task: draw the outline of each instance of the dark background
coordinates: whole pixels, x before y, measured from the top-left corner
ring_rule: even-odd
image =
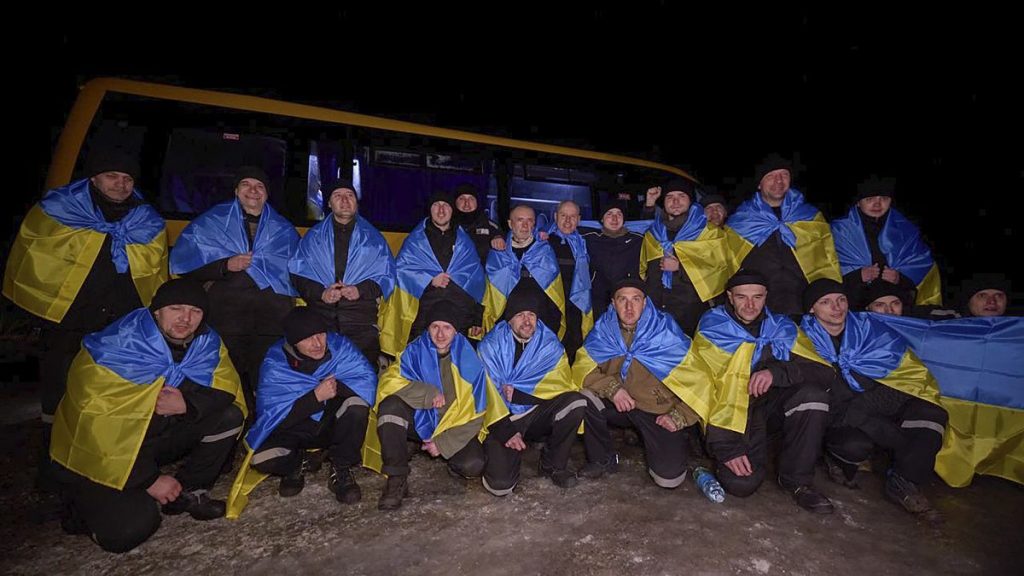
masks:
[[[1024,188],[1024,99],[1019,88],[1024,50],[1008,13],[965,5],[954,11],[901,12],[855,4],[810,8],[677,7],[657,2],[601,3],[563,7],[551,2],[501,5],[424,3],[412,8],[389,4],[321,9],[285,4],[260,13],[249,7],[213,9],[210,5],[175,5],[114,9],[34,7],[38,15],[8,26],[29,28],[12,37],[29,38],[9,46],[9,142],[23,159],[8,168],[17,174],[17,188],[7,194],[13,226],[40,195],[53,146],[80,83],[95,76],[111,75],[266,96],[476,131],[626,154],[679,166],[739,201],[754,192],[753,167],[769,151],[794,156],[800,171],[793,183],[831,218],[848,210],[857,182],[872,172],[898,178],[895,206],[920,224],[952,285],[975,271],[1002,271],[1024,286],[1018,263],[1024,228],[1020,221]]]

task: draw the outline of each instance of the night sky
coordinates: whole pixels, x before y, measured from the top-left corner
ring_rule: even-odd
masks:
[[[1008,271],[1019,295],[1024,277],[1017,269],[1024,228],[1020,222],[1024,184],[1024,94],[1012,85],[1021,81],[1024,49],[1006,14],[961,7],[959,12],[902,14],[852,5],[813,9],[671,7],[654,2],[602,3],[574,10],[548,3],[452,7],[436,2],[414,9],[393,5],[315,10],[288,7],[261,14],[245,9],[219,13],[177,6],[158,18],[142,18],[142,8],[107,15],[84,10],[40,15],[33,41],[9,50],[53,53],[47,64],[14,58],[15,104],[37,112],[24,116],[29,171],[20,205],[37,200],[55,140],[79,83],[94,76],[109,75],[260,95],[470,130],[625,154],[677,165],[739,201],[753,192],[753,165],[769,151],[796,157],[800,172],[793,183],[831,218],[847,210],[857,182],[872,172],[898,178],[895,206],[920,224],[951,279],[976,271]]]

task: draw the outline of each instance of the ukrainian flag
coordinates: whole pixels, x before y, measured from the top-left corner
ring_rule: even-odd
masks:
[[[484,338],[478,347],[478,352],[491,381],[498,390],[505,385],[510,385],[521,392],[534,396],[542,400],[548,400],[567,392],[579,390],[578,386],[574,384],[566,353],[557,336],[541,322],[537,323],[536,331],[526,346],[519,360],[515,361],[515,343],[511,326],[503,320]],[[510,403],[506,399],[505,403],[512,414],[522,414],[533,406]]]
[[[648,261],[662,258],[665,254],[673,255],[680,261],[684,272],[690,280],[702,301],[707,302],[724,291],[727,280],[732,276],[738,267],[726,233],[721,227],[709,226],[701,205],[695,203],[690,208],[686,221],[671,240],[668,236],[668,231],[659,213],[644,235],[640,257],[640,276],[646,277]],[[672,286],[672,272],[662,272],[662,285],[669,290]]]
[[[950,415],[943,446],[936,459],[936,471],[950,486],[961,487],[971,484],[974,474],[992,474],[1024,485],[1024,361],[1024,318],[1003,317],[967,318],[935,322],[910,318],[871,314],[874,319],[884,324],[907,340],[937,380],[942,394],[940,402]]]
[[[381,350],[395,357],[407,345],[410,330],[419,312],[420,298],[435,276],[445,271],[441,266],[433,252],[425,233],[426,220],[424,220],[405,239],[396,261],[397,277],[397,286],[381,311],[380,338]],[[468,234],[459,227],[454,225],[456,237],[454,252],[447,271],[452,281],[479,303],[483,301],[485,282],[483,270],[474,245]]]
[[[742,434],[746,431],[749,400],[748,385],[752,369],[762,356],[763,350],[767,347],[776,360],[789,361],[793,353],[826,366],[832,366],[819,356],[805,334],[786,315],[774,314],[765,308],[759,336],[754,337],[730,316],[725,306],[719,306],[705,313],[701,319],[692,347],[693,353],[699,357],[711,375],[714,386],[712,407],[708,424]]]
[[[280,340],[271,347],[261,366],[259,385],[256,392],[256,420],[246,436],[244,443],[246,456],[232,486],[228,501],[227,514],[228,519],[237,519],[247,505],[249,493],[268,476],[251,467],[251,460],[254,453],[287,416],[298,399],[317,387],[321,381],[333,375],[340,384],[344,384],[369,405],[373,404],[376,397],[377,375],[364,356],[346,337],[336,333],[327,333],[327,345],[331,355],[311,375],[294,370],[289,364],[283,348],[285,340]],[[310,417],[318,423],[325,414],[321,410]]]
[[[506,249],[501,251],[493,249],[489,252],[486,264],[486,282],[483,319],[485,332],[491,330],[501,317],[509,295],[520,280],[521,269],[525,267],[545,293],[557,306],[561,313],[561,320],[558,334],[560,339],[564,334],[566,323],[564,290],[556,257],[553,250],[548,243],[536,239],[525,252],[521,261],[512,250],[512,237],[510,233],[506,239]]]
[[[89,179],[83,179],[66,186],[49,191],[43,199],[29,211],[12,246],[7,263],[2,293],[21,307],[35,315],[57,323],[61,322],[85,281],[107,236],[111,237],[111,254],[115,268],[119,273],[130,272],[142,303],[148,306],[158,287],[167,280],[167,240],[165,222],[149,204],[142,204],[132,209],[118,222],[108,223],[90,196]],[[137,190],[133,190],[133,197],[142,199]]]
[[[794,189],[789,189],[782,203],[780,220],[758,193],[738,207],[737,211],[729,217],[727,233],[739,236],[730,240],[737,250],[735,257],[740,266],[753,248],[762,244],[776,231],[780,232],[783,242],[790,247],[807,281],[811,282],[822,277],[841,281],[840,267],[829,225],[818,210],[805,202],[802,194]]]
[[[696,354],[690,354],[691,342],[671,316],[658,311],[651,300],[647,298],[631,345],[627,347],[621,336],[618,317],[613,306],[600,316],[576,357],[572,370],[574,383],[578,390],[582,387],[584,378],[604,362],[619,357],[625,357],[619,376],[624,382],[631,362],[638,361],[680,399],[684,402],[706,423],[709,414],[712,391],[710,376]]]
[[[140,308],[126,315],[103,330],[86,336],[68,374],[67,390],[55,414],[50,452],[52,458],[65,467],[102,485],[121,490],[128,480],[154,411],[160,390],[165,386],[178,387],[186,377],[197,384],[228,392],[234,396],[234,405],[247,414],[238,375],[218,334],[208,327],[205,332],[197,335],[181,363],[174,363],[169,348],[148,308]]]
[[[508,411],[497,390],[490,382],[483,365],[467,339],[457,332],[450,348],[452,373],[456,390],[456,398],[446,398],[446,408],[442,417],[435,408],[415,410],[413,426],[421,439],[427,440],[483,416],[484,421],[478,436],[481,441],[486,437],[489,426],[507,415]],[[383,399],[397,392],[414,381],[426,383],[437,387],[439,393],[443,393],[437,350],[428,334],[424,333],[412,341],[388,368],[381,377],[374,406],[375,411]],[[363,450],[363,466],[379,472],[382,465],[379,439],[377,433],[377,418],[374,411],[371,415]]]
[[[389,246],[381,233],[362,217],[357,215],[348,250],[348,260],[342,281],[347,285],[355,285],[367,279],[373,280],[380,287],[384,301],[389,298],[395,285],[395,264]],[[288,265],[289,272],[321,283],[325,287],[335,283],[334,242],[333,217],[328,217],[311,228],[299,243],[296,253]]]
[[[914,282],[917,288],[915,303],[919,305],[941,305],[942,301],[939,271],[929,249],[922,239],[919,229],[894,208],[890,208],[886,221],[878,237],[879,247],[885,256],[889,267],[894,268]],[[855,204],[847,216],[833,221],[831,228],[841,268],[841,273],[845,275],[853,271],[873,264],[872,256],[864,231],[860,212]]]

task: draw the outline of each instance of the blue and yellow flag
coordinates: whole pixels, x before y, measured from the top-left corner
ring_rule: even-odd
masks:
[[[446,398],[446,409],[441,417],[437,409],[416,409],[414,413],[414,428],[421,439],[428,440],[449,430],[483,417],[484,421],[478,436],[481,441],[486,437],[489,426],[509,413],[495,387],[490,383],[483,365],[467,339],[463,335],[456,333],[450,349],[452,374],[456,390],[456,398]],[[411,342],[381,376],[376,398],[375,411],[383,399],[397,392],[414,381],[425,383],[436,387],[439,393],[443,393],[437,349],[426,332]],[[374,412],[371,416],[363,451],[363,465],[376,471],[381,469],[380,445],[376,430],[377,420]]]
[[[91,197],[89,179],[81,179],[67,186],[51,190],[27,215],[12,246],[5,271],[3,294],[21,307],[35,315],[57,323],[61,322],[85,281],[107,236],[111,237],[111,254],[115,268],[120,274],[129,271],[143,304],[148,305],[159,286],[167,280],[167,237],[164,221],[150,205],[142,204],[132,209],[118,223],[107,222]],[[133,197],[142,199],[137,190],[132,190]]]
[[[670,316],[658,310],[648,297],[636,328],[631,346],[627,347],[622,337],[617,314],[612,304],[599,318],[577,354],[572,370],[574,383],[577,388],[582,388],[584,378],[600,364],[617,357],[625,357],[620,374],[620,380],[625,381],[629,366],[636,360],[692,409],[705,423],[709,414],[711,391],[710,376],[694,354],[690,354],[691,340]]]
[[[405,239],[396,261],[397,277],[397,286],[381,311],[380,340],[382,352],[395,356],[406,347],[409,337],[409,332],[419,312],[420,298],[434,277],[443,272],[447,272],[452,281],[479,303],[483,301],[485,285],[484,273],[475,246],[467,233],[455,225],[455,245],[453,254],[447,270],[442,269],[425,234],[426,218]]]
[[[586,337],[594,324],[591,296],[591,282],[589,256],[585,241],[577,230],[568,235],[561,232],[553,222],[549,228],[548,233],[559,238],[562,244],[568,244],[572,253],[575,262],[568,300],[582,312],[582,336]]]
[[[287,416],[298,399],[312,390],[323,380],[333,375],[340,384],[344,384],[369,405],[373,405],[376,399],[377,375],[364,356],[348,339],[338,333],[327,333],[327,344],[331,357],[323,363],[311,375],[294,370],[289,364],[283,348],[285,340],[280,340],[271,347],[260,368],[260,379],[256,394],[256,419],[245,438],[245,458],[232,486],[228,500],[227,518],[232,519],[238,518],[248,503],[248,496],[268,475],[251,468],[251,460],[254,453]],[[310,416],[314,421],[320,421],[324,414],[322,410]]]
[[[380,287],[384,301],[389,298],[395,285],[395,264],[388,244],[380,232],[361,216],[357,215],[348,250],[348,258],[344,276],[341,281],[348,285],[355,285],[367,279],[373,280]],[[311,228],[299,243],[295,256],[289,263],[289,272],[321,283],[326,288],[337,281],[335,273],[333,217],[329,216]]]
[[[719,306],[709,311],[702,316],[692,347],[692,353],[698,356],[711,374],[714,386],[712,407],[708,423],[717,427],[734,431],[741,434],[746,431],[749,402],[748,384],[753,366],[759,362],[766,346],[774,358],[781,361],[789,361],[793,353],[825,365],[830,365],[817,354],[795,323],[786,316],[771,313],[766,307],[758,338],[752,335],[730,315],[725,306]]]
[[[491,330],[501,317],[511,292],[519,282],[522,268],[525,267],[545,293],[556,305],[561,312],[561,320],[558,334],[560,339],[564,334],[566,325],[565,298],[558,262],[553,250],[548,243],[536,239],[524,253],[521,261],[515,254],[512,248],[512,237],[510,233],[506,239],[506,249],[501,251],[493,249],[489,252],[486,264],[486,282],[483,319],[485,332]]]
[[[526,346],[518,362],[514,361],[516,344],[511,327],[506,321],[502,321],[483,339],[478,347],[478,352],[493,385],[500,391],[500,386],[509,385],[522,392],[546,401],[564,393],[580,389],[574,383],[565,350],[555,334],[541,322],[537,323],[536,331]],[[505,403],[512,414],[520,414],[529,410],[533,406],[510,403],[506,399]]]
[[[774,232],[779,231],[784,243],[792,249],[795,257],[807,281],[811,282],[822,277],[841,281],[840,267],[829,225],[818,209],[804,202],[803,194],[792,188],[787,191],[782,204],[780,219],[758,193],[740,205],[735,213],[728,218],[726,233],[738,235],[732,242],[736,250],[736,261],[740,266],[753,247],[762,245]]]
[[[709,226],[701,205],[695,203],[690,207],[686,221],[672,239],[668,238],[668,232],[660,212],[644,234],[640,257],[640,276],[646,278],[647,262],[663,257],[666,253],[673,255],[680,261],[683,270],[691,282],[702,301],[707,302],[724,291],[726,283],[738,267],[726,231],[716,226]],[[672,286],[672,273],[665,271],[662,275],[662,285],[669,290]]]
[[[170,350],[151,313],[147,308],[140,308],[126,315],[103,330],[86,336],[68,374],[67,390],[55,414],[50,452],[52,458],[65,467],[100,484],[121,490],[128,480],[152,417],[160,390],[165,386],[177,387],[187,378],[196,384],[222,390],[235,396],[234,404],[245,414],[246,408],[237,373],[218,334],[210,328],[197,335],[180,363],[174,363]]]
[[[895,209],[890,207],[886,221],[878,237],[878,244],[890,267],[896,269],[911,280],[917,288],[916,305],[941,305],[942,301],[939,271],[929,249],[921,238],[920,230]],[[855,204],[846,217],[835,220],[830,224],[841,268],[841,273],[845,274],[873,264],[871,252],[864,231],[859,209]]]
[[[275,293],[286,296],[298,296],[289,279],[288,264],[297,249],[300,238],[293,225],[268,204],[264,205],[251,250],[241,207],[236,199],[214,206],[196,218],[186,226],[177,240],[170,257],[170,272],[177,275],[188,273],[212,262],[252,251],[252,261],[246,272],[261,290],[270,287]]]
[[[959,319],[937,322],[894,316],[872,315],[905,338],[937,380],[942,394],[940,402],[950,415],[943,447],[936,459],[935,471],[951,486],[962,487],[970,484],[975,474],[995,475],[1024,485],[1024,361],[1024,318],[999,317]]]

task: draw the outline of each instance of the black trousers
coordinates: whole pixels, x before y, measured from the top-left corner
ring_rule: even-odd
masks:
[[[228,351],[231,360],[239,374],[250,418],[254,417],[256,411],[255,392],[259,379],[259,369],[271,345],[278,340],[281,336],[253,334],[222,334],[224,344]]]
[[[570,363],[574,362],[576,353],[581,346],[583,341],[582,328],[582,312],[570,301],[568,301],[568,291],[566,294],[566,330],[562,339],[562,343],[568,357]]]
[[[826,433],[826,446],[830,453],[847,464],[854,465],[868,459],[875,444],[891,452],[895,471],[905,478],[915,483],[925,483],[931,478],[937,453],[941,448],[948,415],[943,408],[921,399],[883,385],[879,385],[872,389],[857,395],[848,403],[842,417]]]
[[[357,467],[361,459],[360,451],[365,437],[369,412],[369,405],[358,396],[346,389],[346,396],[341,396],[343,387],[339,386],[339,395],[328,402],[319,422],[309,418],[294,426],[275,429],[254,454],[251,463],[256,470],[267,474],[283,476],[301,468],[304,450],[312,448],[326,449],[333,465],[339,468]]]
[[[238,408],[231,406],[224,410],[190,423],[182,418],[151,421],[150,428],[159,428],[159,433],[146,436],[137,458],[154,459],[156,466],[168,464],[186,456],[186,460],[175,476],[184,491],[211,489],[242,428],[243,416]],[[147,540],[159,527],[161,520],[158,504],[146,491],[149,486],[136,486],[119,490],[101,485],[70,471],[63,471],[62,478],[65,482],[63,493],[71,517],[86,528],[93,539],[105,550],[112,552],[127,552]],[[153,419],[164,419],[162,415]],[[142,465],[153,464],[145,461]]]
[[[681,485],[685,479],[688,459],[688,441],[686,437],[688,431],[684,429],[670,432],[656,423],[658,415],[635,409],[625,412],[618,412],[613,403],[602,398],[603,409],[600,414],[605,422],[604,431],[608,435],[608,426],[623,428],[632,428],[637,430],[643,444],[649,474],[657,485],[666,488],[675,488]],[[598,444],[611,445],[610,434],[607,440],[594,438]],[[589,428],[584,438],[590,434]]]
[[[389,476],[407,476],[410,471],[407,441],[422,442],[413,425],[414,409],[397,396],[389,396],[382,401],[378,409],[378,435],[380,440],[383,464],[381,472]],[[478,439],[474,437],[446,462],[451,471],[465,478],[478,477],[483,474],[486,462],[486,457],[483,447]]]
[[[567,469],[571,450],[577,431],[587,412],[598,413],[592,407],[588,408],[588,400],[579,392],[567,392],[539,404],[527,412],[510,417],[513,425],[526,441],[534,442],[545,441],[546,446],[541,455],[542,465],[547,469],[559,471]],[[483,482],[486,489],[495,495],[502,496],[509,494],[519,481],[522,453],[507,447],[493,436],[489,436],[483,444],[487,459]]]
[[[752,495],[764,481],[768,456],[768,433],[781,429],[783,434],[783,448],[778,457],[779,477],[788,488],[812,484],[815,464],[820,454],[829,416],[828,392],[813,385],[787,388],[772,387],[764,396],[749,399],[747,430],[742,434],[712,426],[708,427],[707,442],[711,452],[718,462],[716,472],[719,481],[728,493],[742,497]],[[748,476],[736,476],[723,462],[745,454],[751,464],[752,474]]]

